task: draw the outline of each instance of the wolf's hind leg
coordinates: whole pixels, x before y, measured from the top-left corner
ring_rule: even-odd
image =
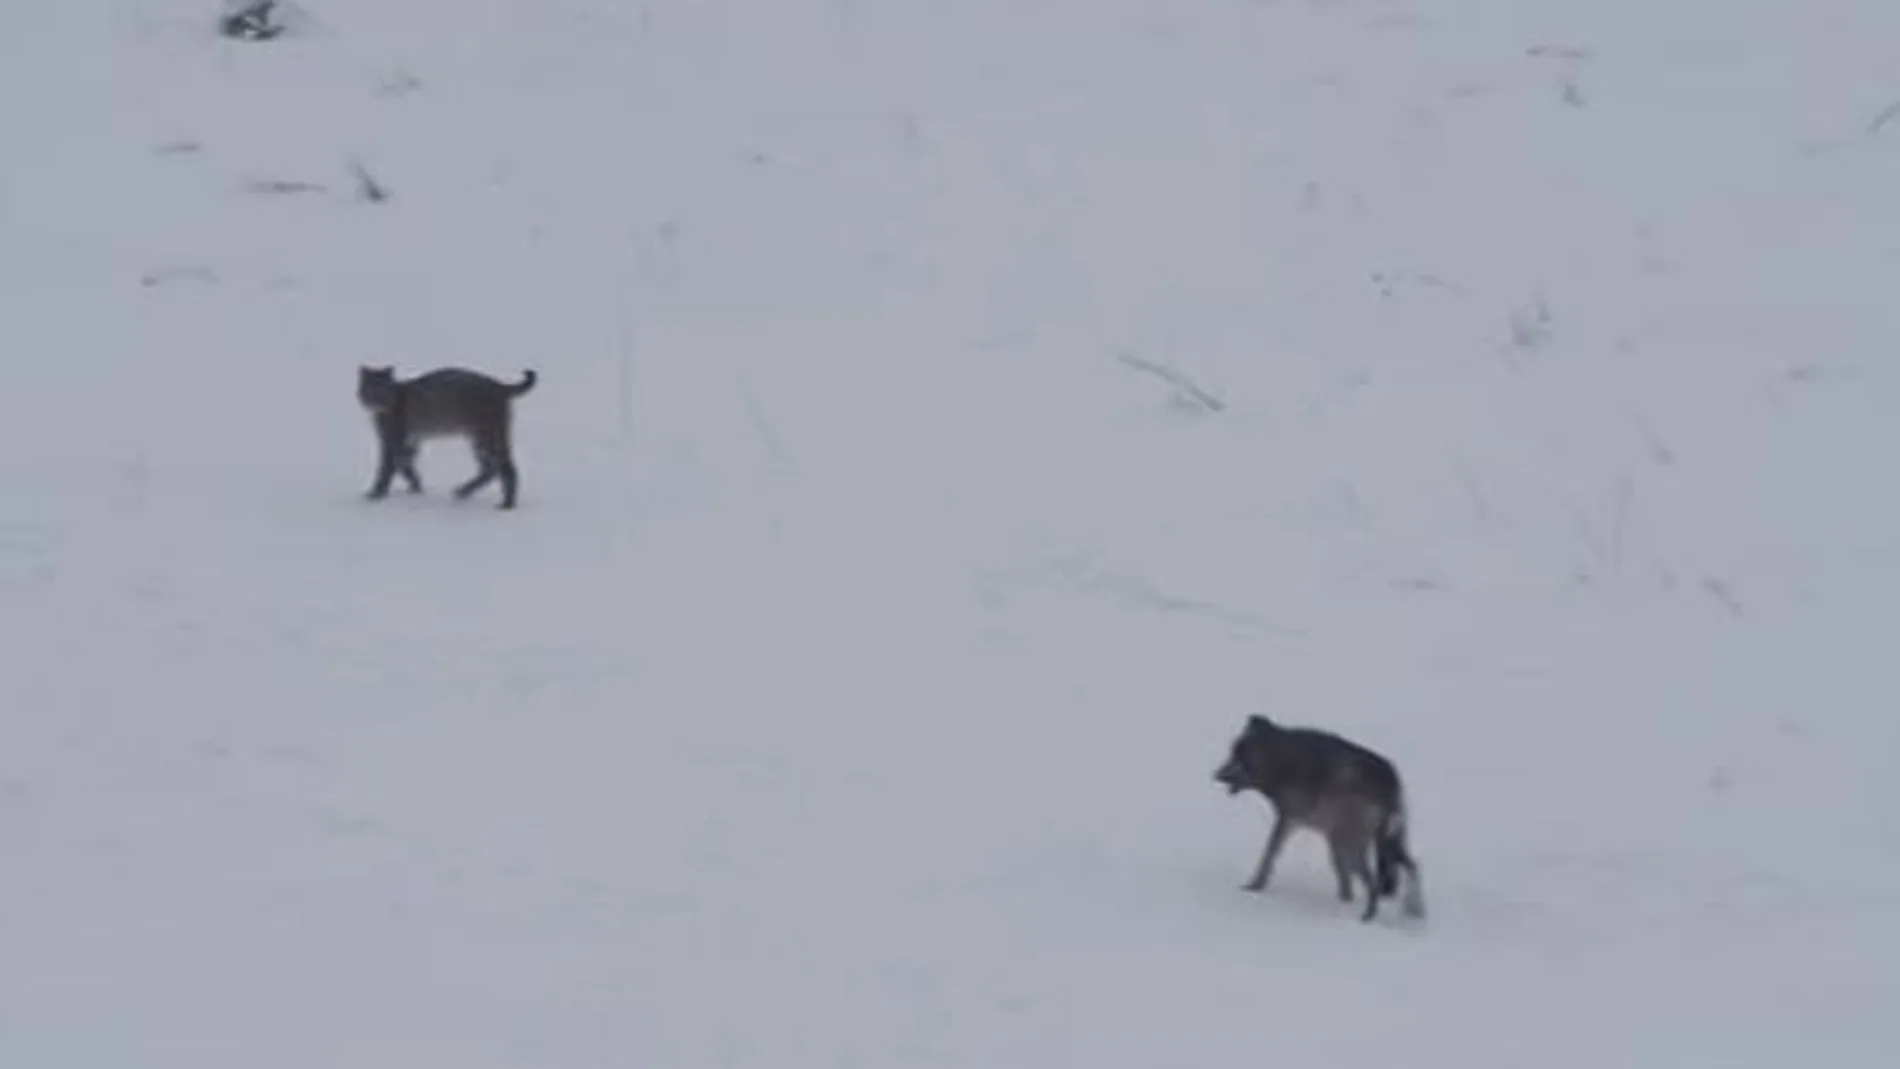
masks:
[[[1364,885],[1366,893],[1366,906],[1360,918],[1362,922],[1368,922],[1374,919],[1378,910],[1381,895],[1371,856],[1371,845],[1369,841],[1362,840],[1357,844],[1357,848],[1349,857],[1352,875],[1357,876]]]
[[[1422,879],[1416,863],[1408,860],[1402,908],[1404,915],[1413,919],[1423,919],[1426,914],[1426,906],[1422,886]]]
[[[1349,902],[1353,900],[1352,880],[1361,870],[1368,844],[1354,836],[1346,833],[1334,833],[1328,836],[1332,866],[1336,877],[1337,895],[1341,902]],[[1369,893],[1372,888],[1368,880]]]

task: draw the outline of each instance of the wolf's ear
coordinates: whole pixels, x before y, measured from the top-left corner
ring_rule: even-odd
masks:
[[[1249,716],[1247,726],[1249,730],[1264,731],[1272,730],[1274,726],[1268,718],[1262,715],[1255,714]]]

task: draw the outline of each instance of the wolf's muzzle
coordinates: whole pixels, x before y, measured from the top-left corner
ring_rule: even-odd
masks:
[[[1237,761],[1231,758],[1214,773],[1214,780],[1226,786],[1230,795],[1235,794],[1242,790],[1246,783],[1246,774]]]

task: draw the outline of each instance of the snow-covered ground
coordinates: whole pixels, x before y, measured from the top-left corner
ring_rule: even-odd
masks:
[[[301,0],[292,35],[265,45],[217,39],[212,0],[12,0],[0,8],[0,1066],[239,1069],[963,1066],[1886,1067],[1900,964],[1900,816],[1882,788],[1900,744],[1892,614],[1900,599],[1900,501],[1895,488],[1900,11],[1890,0],[542,0]],[[1361,925],[1338,903],[1316,838],[1297,840],[1267,895],[1240,892],[1268,818],[1208,778],[1248,712],[1341,730],[1392,755],[1407,775],[1431,918]],[[366,503],[373,441],[352,394],[357,364],[541,372],[517,410],[523,508],[447,499],[469,460],[450,445],[423,454],[433,494]],[[1207,408],[1137,363],[1169,366],[1217,400]],[[390,197],[357,199],[357,163]]]

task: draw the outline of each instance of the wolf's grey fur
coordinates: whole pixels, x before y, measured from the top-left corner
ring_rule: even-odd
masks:
[[[392,367],[359,367],[358,400],[369,411],[379,446],[378,464],[374,481],[366,496],[373,500],[385,497],[395,476],[401,475],[412,492],[421,492],[422,484],[414,464],[421,442],[435,437],[460,437],[470,442],[479,469],[474,477],[456,488],[455,495],[464,499],[497,478],[501,481],[502,509],[515,508],[519,480],[512,449],[512,401],[535,386],[536,372],[527,369],[519,383],[509,384],[480,373],[460,368],[441,368],[407,380],[398,380]]]
[[[1327,837],[1340,900],[1351,901],[1354,877],[1366,886],[1367,902],[1360,919],[1370,922],[1376,915],[1380,898],[1398,893],[1401,873],[1407,878],[1403,910],[1408,917],[1423,917],[1424,903],[1419,870],[1407,847],[1403,793],[1399,775],[1389,759],[1336,734],[1312,728],[1282,727],[1259,715],[1250,717],[1233,743],[1229,757],[1213,776],[1233,794],[1250,789],[1261,793],[1275,809],[1275,821],[1247,890],[1263,891],[1289,835],[1302,826]]]

